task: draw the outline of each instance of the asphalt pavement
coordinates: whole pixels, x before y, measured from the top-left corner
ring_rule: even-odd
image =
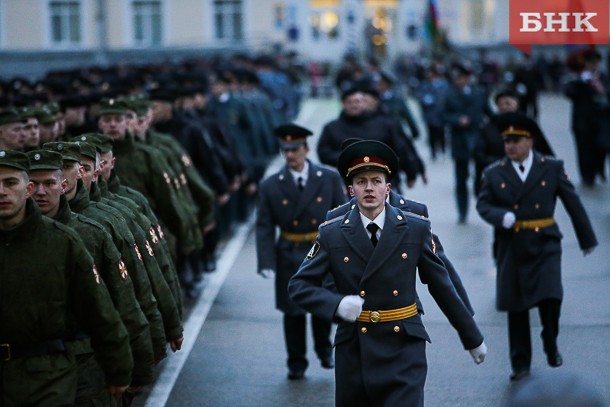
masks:
[[[288,407],[334,406],[334,371],[322,369],[309,342],[309,366],[305,380],[294,382],[287,380],[282,329],[282,314],[275,309],[273,281],[264,279],[256,274],[256,252],[251,220],[237,230],[234,238],[224,245],[218,271],[207,276],[202,297],[188,306],[184,349],[160,364],[157,382],[135,401],[135,406]],[[429,368],[425,391],[426,407],[480,407],[501,406],[512,393],[529,379],[516,384],[509,382],[510,368],[508,354],[506,315],[495,310],[495,271],[491,256],[491,227],[481,220],[475,210],[473,197],[467,225],[458,225],[453,189],[453,166],[449,155],[432,162],[425,141],[420,139],[415,144],[427,164],[429,182],[426,186],[420,182],[406,193],[407,197],[427,204],[434,231],[439,235],[447,254],[460,274],[476,312],[475,318],[484,334],[489,351],[484,363],[477,366],[462,347],[456,334],[423,285],[419,285],[418,292],[426,310],[423,320],[432,340],[427,349]],[[567,172],[575,183],[592,220],[600,244],[592,255],[582,257],[568,217],[560,204],[556,218],[564,235],[562,264],[565,294],[560,325],[559,348],[564,358],[563,372],[573,372],[599,391],[606,402],[610,406],[610,354],[608,347],[610,336],[610,261],[610,186],[606,184],[583,190],[578,180],[573,139],[569,130],[569,104],[563,97],[547,95],[540,98],[541,126],[559,157],[565,160]],[[340,104],[334,99],[313,99],[306,101],[297,122],[314,130],[311,157],[315,160],[315,142],[323,124],[337,116]],[[533,378],[549,370],[539,337],[540,327],[537,313],[532,310]]]

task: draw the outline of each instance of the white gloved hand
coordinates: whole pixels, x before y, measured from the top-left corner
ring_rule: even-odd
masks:
[[[469,351],[473,359],[476,364],[482,364],[484,360],[487,353],[487,348],[484,342],[481,342],[483,343],[476,348],[472,349],[469,350]]]
[[[506,212],[503,218],[502,225],[505,229],[510,229],[514,224],[516,220],[516,215],[512,212]]]
[[[350,295],[343,297],[338,306],[336,313],[337,316],[349,322],[355,322],[362,310],[362,306],[365,301],[357,295]]]
[[[273,278],[275,275],[275,270],[271,269],[263,269],[258,272],[259,276],[260,274],[263,278],[268,279]]]

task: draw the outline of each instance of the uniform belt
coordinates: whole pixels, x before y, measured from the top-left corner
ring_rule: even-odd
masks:
[[[514,223],[513,228],[514,230],[525,229],[529,229],[544,228],[549,227],[555,224],[554,218],[544,218],[542,219],[518,220]]]
[[[45,355],[65,351],[64,341],[60,339],[54,339],[33,344],[23,345],[0,343],[0,362],[20,358]]]
[[[318,231],[311,232],[307,233],[292,233],[281,231],[281,237],[286,240],[293,242],[299,243],[306,242],[310,242],[314,241],[317,237],[319,233]]]
[[[395,321],[409,318],[414,316],[418,314],[417,306],[415,303],[409,306],[401,308],[389,310],[367,311],[362,311],[356,321],[363,322],[370,322],[374,323]]]

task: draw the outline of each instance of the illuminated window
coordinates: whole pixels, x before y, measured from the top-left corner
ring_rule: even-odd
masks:
[[[215,35],[217,39],[232,40],[242,40],[243,36],[243,5],[241,0],[214,0],[214,13]]]
[[[134,42],[138,45],[143,46],[160,45],[162,41],[162,5],[160,0],[132,0],[132,6],[134,29]]]
[[[338,10],[341,4],[339,0],[310,0],[310,8],[311,12],[310,17],[310,24],[312,36],[315,40],[322,39],[337,39],[339,35],[340,20]]]
[[[49,2],[49,6],[51,23],[51,40],[53,44],[70,46],[71,45],[77,45],[81,43],[81,6],[80,1],[70,1],[54,0]]]

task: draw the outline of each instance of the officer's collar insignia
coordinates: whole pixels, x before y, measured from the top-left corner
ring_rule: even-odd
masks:
[[[308,253],[306,257],[306,260],[311,260],[316,256],[320,249],[320,243],[317,241],[316,241]]]

